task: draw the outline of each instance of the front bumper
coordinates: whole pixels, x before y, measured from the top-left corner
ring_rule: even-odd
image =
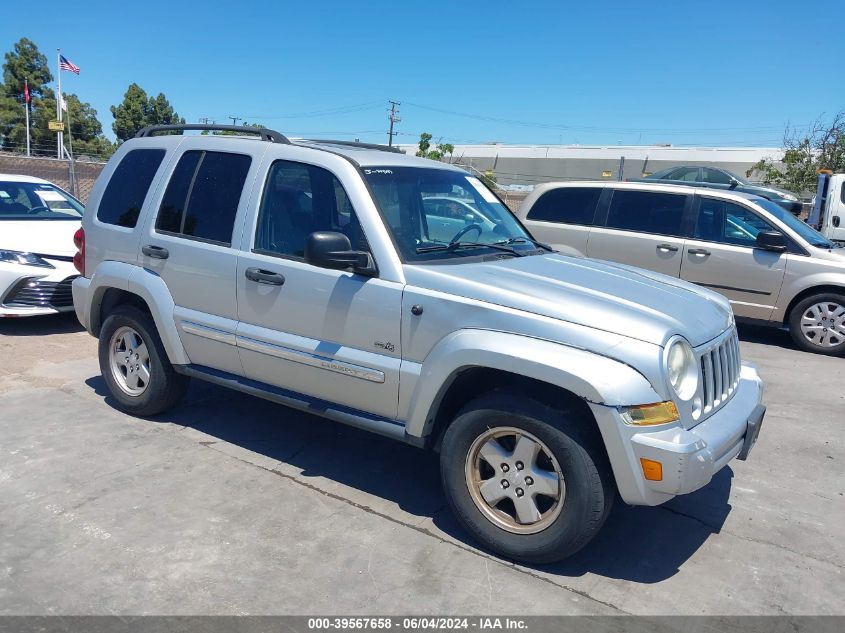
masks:
[[[70,262],[49,260],[54,268],[12,265],[0,265],[0,318],[43,315],[72,311],[71,281],[78,273]]]
[[[745,459],[756,441],[766,408],[761,404],[763,385],[754,366],[743,363],[738,386],[731,400],[710,417],[690,429],[685,429],[677,424],[649,428],[625,425],[617,408],[591,404],[606,445],[620,494],[625,502],[634,505],[658,505],[677,495],[693,492],[709,483],[713,476],[734,458]],[[661,462],[663,475],[660,481],[645,480],[640,459]]]

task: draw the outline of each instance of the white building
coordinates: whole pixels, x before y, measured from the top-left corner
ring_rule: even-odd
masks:
[[[751,167],[764,158],[779,161],[784,153],[781,148],[731,147],[633,146],[523,145],[487,144],[483,145],[456,145],[453,155],[443,160],[463,164],[480,171],[492,170],[499,184],[506,186],[529,186],[553,180],[590,179],[621,179],[644,176],[672,166],[689,165],[706,165],[722,167],[744,177]],[[417,145],[399,145],[403,151],[412,154],[416,152]]]

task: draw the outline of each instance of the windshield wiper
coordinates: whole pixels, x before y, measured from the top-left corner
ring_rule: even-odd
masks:
[[[496,244],[508,245],[523,242],[528,242],[533,244],[539,248],[543,249],[549,252],[554,252],[554,250],[548,245],[537,241],[531,238],[525,237],[514,237],[495,243]]]
[[[447,244],[435,245],[416,248],[417,253],[437,252],[438,251],[453,252],[459,249],[484,247],[505,252],[517,257],[522,257],[526,255],[500,243],[489,243],[467,242],[461,241]]]

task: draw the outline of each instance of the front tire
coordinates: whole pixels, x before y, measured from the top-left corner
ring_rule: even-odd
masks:
[[[182,398],[190,379],[175,372],[167,356],[151,316],[132,305],[120,305],[107,317],[102,326],[99,337],[98,353],[101,372],[117,408],[129,414],[140,416],[153,416],[170,408]]]
[[[804,351],[836,356],[845,354],[845,295],[834,293],[822,293],[806,297],[794,307],[789,317],[789,330],[795,344]]]
[[[441,478],[449,505],[462,526],[485,547],[507,558],[532,563],[555,562],[574,554],[592,539],[606,520],[615,495],[612,474],[593,420],[572,406],[553,408],[535,400],[503,393],[482,395],[464,407],[445,432],[441,449]]]

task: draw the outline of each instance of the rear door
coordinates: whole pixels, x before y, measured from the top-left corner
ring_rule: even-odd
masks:
[[[783,282],[787,254],[769,251],[756,248],[756,236],[761,231],[778,231],[751,209],[734,202],[697,195],[694,210],[697,220],[692,238],[686,241],[682,260],[681,277],[686,280],[704,286],[721,293],[729,299],[736,315],[742,317],[769,320]]]
[[[586,255],[589,233],[593,225],[600,196],[604,190],[602,186],[592,187],[560,187],[547,191],[536,200],[527,213],[525,225],[536,239],[550,245],[556,250],[566,254]]]
[[[209,151],[201,138],[188,138],[180,146],[167,185],[157,206],[158,210],[147,226],[141,241],[140,265],[157,274],[164,280],[175,302],[173,316],[187,354],[192,363],[239,375],[243,373],[235,345],[237,318],[236,286],[237,254],[232,247],[233,239],[239,238],[242,217],[249,199],[249,187],[266,144],[257,142],[239,143],[245,151],[228,150],[238,141],[227,143],[226,151]]]
[[[682,193],[670,193],[628,189],[615,189],[605,213],[604,226],[594,226],[590,232],[587,248],[588,257],[627,264],[678,277],[680,273],[682,254],[685,242],[685,216],[692,197]]]

